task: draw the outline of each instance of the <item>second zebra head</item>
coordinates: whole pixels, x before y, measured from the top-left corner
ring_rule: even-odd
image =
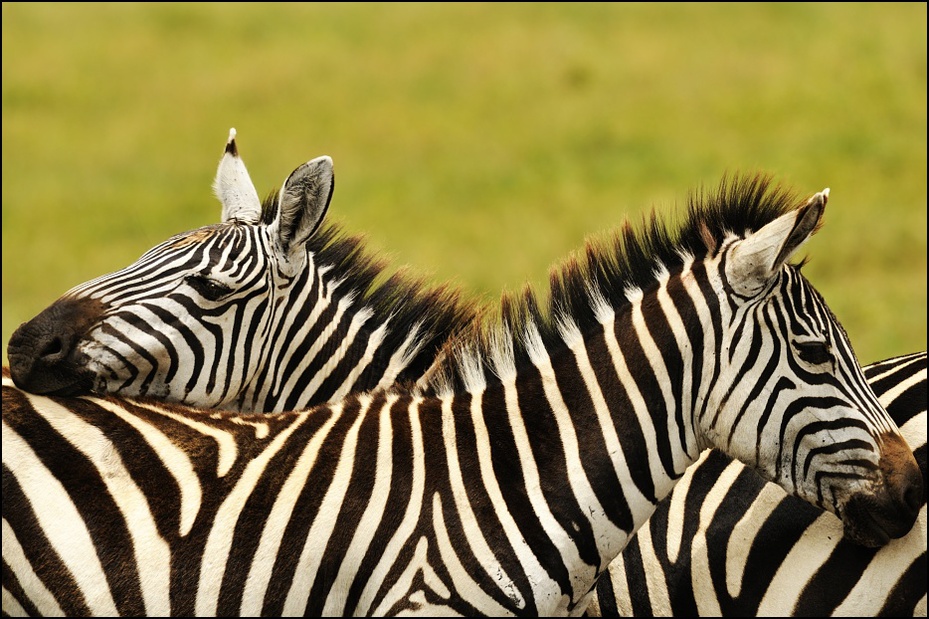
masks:
[[[91,392],[150,397],[208,407],[271,412],[300,408],[342,397],[350,392],[368,390],[418,378],[433,360],[437,348],[468,318],[470,309],[459,303],[456,293],[442,286],[432,287],[400,273],[383,278],[384,262],[367,255],[360,237],[344,237],[336,227],[322,224],[334,189],[333,161],[325,155],[300,165],[287,178],[280,190],[261,203],[237,148],[232,129],[215,176],[214,189],[222,204],[222,222],[178,234],[146,252],[132,265],[77,286],[13,333],[8,348],[12,377],[19,387],[38,394],[73,395]]]

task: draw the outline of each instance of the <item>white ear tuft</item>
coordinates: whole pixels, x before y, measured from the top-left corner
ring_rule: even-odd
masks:
[[[221,221],[225,222],[233,220],[251,224],[257,224],[261,217],[261,204],[256,190],[250,178],[244,163],[239,156],[235,142],[236,132],[235,128],[231,128],[225,149],[217,170],[213,185],[213,189],[222,204],[222,212]]]

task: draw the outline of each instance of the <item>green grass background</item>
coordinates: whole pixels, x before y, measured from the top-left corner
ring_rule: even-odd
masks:
[[[209,188],[230,127],[237,127],[240,151],[262,196],[279,185],[295,166],[322,153],[333,156],[338,180],[330,214],[349,231],[367,233],[371,247],[436,282],[450,280],[484,301],[529,282],[544,289],[548,269],[594,234],[655,208],[666,211],[683,202],[692,187],[715,184],[726,171],[767,171],[805,195],[831,186],[825,226],[806,248],[811,260],[805,271],[843,322],[863,363],[926,348],[926,3],[667,4],[342,4],[216,3],[66,4],[2,3],[2,304],[3,356],[12,330],[78,283],[127,265],[152,245],[180,231],[215,222],[221,209]]]

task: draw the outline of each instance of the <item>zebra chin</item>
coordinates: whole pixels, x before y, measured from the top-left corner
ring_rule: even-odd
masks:
[[[68,397],[83,395],[88,395],[94,392],[96,377],[89,373],[80,371],[75,368],[69,371],[59,367],[51,368],[34,366],[24,371],[22,364],[17,362],[14,357],[10,357],[10,366],[11,376],[15,385],[22,390],[39,395]]]
[[[883,436],[884,452],[880,464],[885,490],[873,493],[860,493],[853,496],[846,502],[841,511],[845,537],[859,545],[871,548],[882,547],[892,540],[901,538],[909,533],[916,521],[924,501],[924,483],[921,472],[908,446],[899,435],[887,433]]]
[[[83,368],[81,362],[73,362],[49,364],[45,363],[40,359],[36,360],[25,358],[21,355],[9,354],[11,377],[15,385],[22,390],[39,395],[67,397],[83,395],[88,395],[97,391],[95,387],[99,381],[95,374]]]

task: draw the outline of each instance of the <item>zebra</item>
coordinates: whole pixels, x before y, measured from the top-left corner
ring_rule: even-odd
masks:
[[[840,517],[848,539],[874,548],[907,534],[919,512],[923,481],[911,451],[868,385],[839,322],[790,258],[820,226],[827,190],[798,206],[791,194],[756,176],[722,184],[716,195],[694,201],[683,229],[674,234],[654,217],[638,231],[628,226],[552,272],[549,305],[544,308],[530,288],[501,302],[496,320],[486,314],[447,341],[425,379],[298,411],[271,415],[189,409],[178,404],[143,402],[125,414],[107,398],[87,398],[88,407],[63,406],[58,398],[4,389],[27,398],[28,405],[3,405],[4,582],[43,583],[38,600],[9,593],[28,612],[78,614],[582,614],[600,577],[704,448],[718,447],[797,496]]]
[[[433,286],[401,269],[388,275],[385,261],[373,258],[360,237],[346,237],[337,225],[322,225],[335,187],[332,159],[323,155],[301,165],[288,176],[280,190],[261,202],[240,155],[232,128],[216,173],[214,189],[222,204],[221,222],[175,235],[144,253],[134,264],[76,286],[12,334],[7,351],[13,379],[21,388],[39,394],[115,393],[231,410],[273,412],[296,409],[420,377],[433,361],[442,342],[471,319],[472,306],[461,301],[460,292],[446,285]]]
[[[244,166],[238,156],[234,140],[235,134],[233,129],[230,133],[230,138],[219,169],[215,183],[216,190],[224,206],[224,221],[235,217],[236,211],[243,204],[257,204],[257,197]],[[243,195],[251,199],[242,199]]]
[[[764,521],[751,524],[758,543],[784,543],[783,555],[795,561],[777,566],[778,573],[790,572],[796,582],[790,589],[794,596],[764,596],[772,580],[767,574],[751,580],[763,589],[744,587],[740,598],[744,605],[738,608],[715,602],[712,613],[696,601],[715,595],[712,578],[682,573],[687,554],[674,563],[660,563],[654,544],[698,516],[721,471],[742,466],[716,451],[708,451],[684,475],[670,495],[677,498],[686,492],[687,502],[663,499],[654,513],[609,567],[609,574],[600,578],[585,616],[688,616],[705,615],[750,616],[833,615],[856,616],[925,616],[926,592],[926,503],[922,505],[917,525],[905,536],[875,551],[836,550],[849,542],[834,544],[840,532],[810,525],[818,518],[830,518],[787,496],[780,509],[767,513]],[[918,461],[924,480],[926,475],[927,355],[925,351],[877,362],[862,369],[880,401],[901,428]],[[37,603],[29,601],[38,588],[27,591],[17,577],[4,571],[3,613],[15,616],[37,613]],[[713,518],[726,517],[726,508],[745,514],[744,506],[735,504],[739,493],[755,494],[760,484],[755,475],[740,473],[723,475],[724,482],[730,483],[725,502],[713,506]],[[10,414],[19,407],[42,407],[42,401],[17,391],[4,367],[3,408]],[[802,564],[797,564],[800,544],[824,546],[830,558],[817,563],[815,574]],[[728,546],[730,523],[720,527],[700,526],[707,550]],[[135,402],[113,397],[107,399],[106,406],[126,417],[139,407]],[[71,408],[89,407],[92,400],[55,398],[55,405]],[[762,525],[768,530],[792,532],[788,540],[763,538]],[[798,606],[794,597],[808,588],[819,588],[814,599],[806,591],[804,604]],[[660,593],[654,593],[655,574],[664,574]],[[844,589],[837,593],[828,589],[844,584]],[[736,566],[743,575],[749,570],[743,565]],[[678,598],[693,596],[685,605]],[[679,527],[665,526],[672,521],[680,523]],[[662,558],[672,555],[665,546]],[[685,540],[696,536],[681,532]],[[893,572],[892,579],[885,576],[888,570]],[[673,517],[667,512],[677,510]]]
[[[787,495],[776,485],[766,483],[740,463],[714,450],[704,452],[648,520],[609,568],[609,574],[600,579],[587,616],[927,616],[927,508],[924,494],[917,525],[905,536],[879,549],[862,549],[843,539],[839,520]],[[897,423],[914,452],[924,480],[926,476],[927,380],[927,353],[923,351],[881,361],[862,368],[878,398]]]

